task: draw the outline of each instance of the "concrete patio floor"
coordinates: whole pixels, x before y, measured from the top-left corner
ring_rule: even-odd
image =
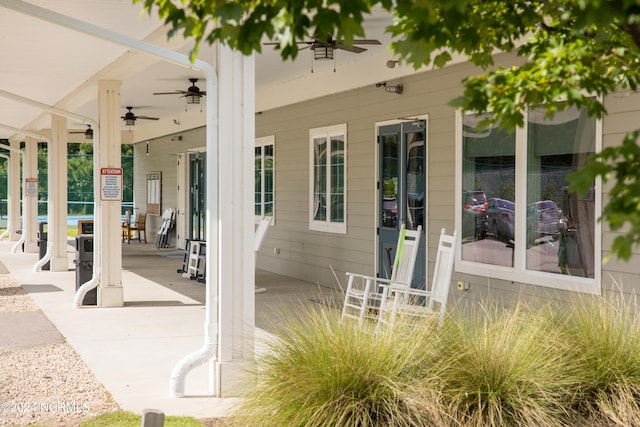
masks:
[[[120,308],[101,308],[89,307],[78,309],[72,307],[76,278],[73,247],[69,247],[69,270],[62,272],[33,272],[33,266],[39,258],[37,253],[10,253],[15,242],[2,241],[0,245],[0,260],[81,357],[122,409],[139,413],[148,408],[160,409],[168,415],[187,415],[199,418],[212,418],[226,415],[237,398],[213,398],[209,391],[209,363],[193,369],[186,377],[186,397],[173,399],[169,395],[169,380],[172,369],[183,357],[199,349],[203,343],[205,312],[205,285],[176,273],[183,263],[182,251],[175,249],[157,249],[153,243],[141,244],[134,242],[123,245],[123,266],[122,277],[125,305]],[[256,312],[256,341],[258,345],[271,337],[284,308],[318,303],[336,307],[341,303],[341,291],[263,271],[257,270],[256,275],[256,287],[266,289],[255,294]]]

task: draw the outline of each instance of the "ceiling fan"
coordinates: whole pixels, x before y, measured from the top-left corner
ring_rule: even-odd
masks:
[[[360,39],[354,40],[352,45],[348,45],[343,42],[336,40],[330,35],[324,41],[317,37],[313,37],[312,40],[307,41],[295,42],[298,44],[304,44],[308,45],[299,49],[309,49],[314,51],[314,60],[329,60],[334,59],[334,50],[339,49],[354,53],[360,53],[365,51],[368,49],[355,45],[379,45],[382,43],[378,40],[372,39]],[[264,45],[277,45],[280,43],[274,42],[265,42]]]
[[[206,95],[206,91],[202,91],[196,86],[197,78],[189,78],[191,85],[185,90],[175,90],[172,92],[157,92],[152,95],[182,95],[179,97],[185,97],[186,103],[189,104],[199,104],[202,97]]]
[[[158,120],[160,119],[156,117],[142,116],[138,116],[133,113],[132,110],[135,107],[128,106],[125,108],[129,111],[123,116],[121,116],[127,126],[133,126],[135,125],[135,121],[139,119],[150,120]]]
[[[87,128],[87,129],[83,131],[70,131],[67,133],[72,134],[84,134],[86,140],[92,140],[93,138],[93,132],[94,134],[92,127],[88,123]]]

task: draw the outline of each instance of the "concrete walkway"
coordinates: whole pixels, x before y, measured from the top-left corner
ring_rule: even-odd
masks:
[[[123,245],[123,282],[125,306],[121,308],[91,308],[73,309],[72,304],[75,288],[74,247],[69,249],[69,272],[32,272],[33,266],[38,261],[38,254],[9,253],[15,242],[2,241],[0,245],[0,260],[58,330],[78,353],[122,409],[139,413],[148,408],[161,409],[166,415],[187,415],[199,418],[223,417],[237,398],[212,398],[209,389],[209,365],[205,364],[191,371],[186,378],[186,398],[169,398],[169,380],[171,371],[183,357],[199,349],[203,342],[205,308],[203,304],[205,285],[181,276],[175,271],[182,266],[182,253],[175,249],[157,250],[153,243]],[[283,305],[297,303],[335,305],[341,298],[339,291],[258,270],[256,274],[256,286],[267,290],[256,294],[256,337],[258,343],[270,338],[270,333],[277,324],[277,314]]]

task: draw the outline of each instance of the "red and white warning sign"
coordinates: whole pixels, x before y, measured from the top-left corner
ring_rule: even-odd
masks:
[[[100,178],[101,200],[106,201],[122,201],[122,180],[123,172],[121,168],[101,168]]]

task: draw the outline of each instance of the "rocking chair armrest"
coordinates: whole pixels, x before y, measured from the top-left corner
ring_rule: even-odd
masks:
[[[409,288],[404,290],[405,293],[414,296],[430,297],[431,295],[431,291],[423,289],[422,289]]]
[[[410,285],[404,285],[397,283],[392,283],[388,284],[383,284],[379,286],[382,288],[382,298],[385,299],[389,298],[393,298],[393,295],[404,295],[404,298],[408,298],[423,297],[427,299],[431,297],[431,291],[426,290],[422,289],[411,288]]]
[[[395,284],[399,287],[404,287],[406,286],[394,281],[393,283],[391,279],[371,276],[357,273],[351,273],[347,272],[346,275],[356,278],[360,278],[371,281],[377,283],[381,287],[393,287]]]
[[[384,289],[393,290],[403,290],[403,291],[411,287],[410,286],[410,285],[399,282],[394,282],[388,279],[382,279],[379,281],[384,282],[378,285]]]
[[[366,279],[372,279],[374,278],[367,275],[356,273],[354,273],[346,272],[346,275],[352,277],[350,276]]]
[[[375,282],[390,282],[390,280],[388,279],[371,276],[363,274],[346,272],[346,275],[350,277],[359,278]]]

